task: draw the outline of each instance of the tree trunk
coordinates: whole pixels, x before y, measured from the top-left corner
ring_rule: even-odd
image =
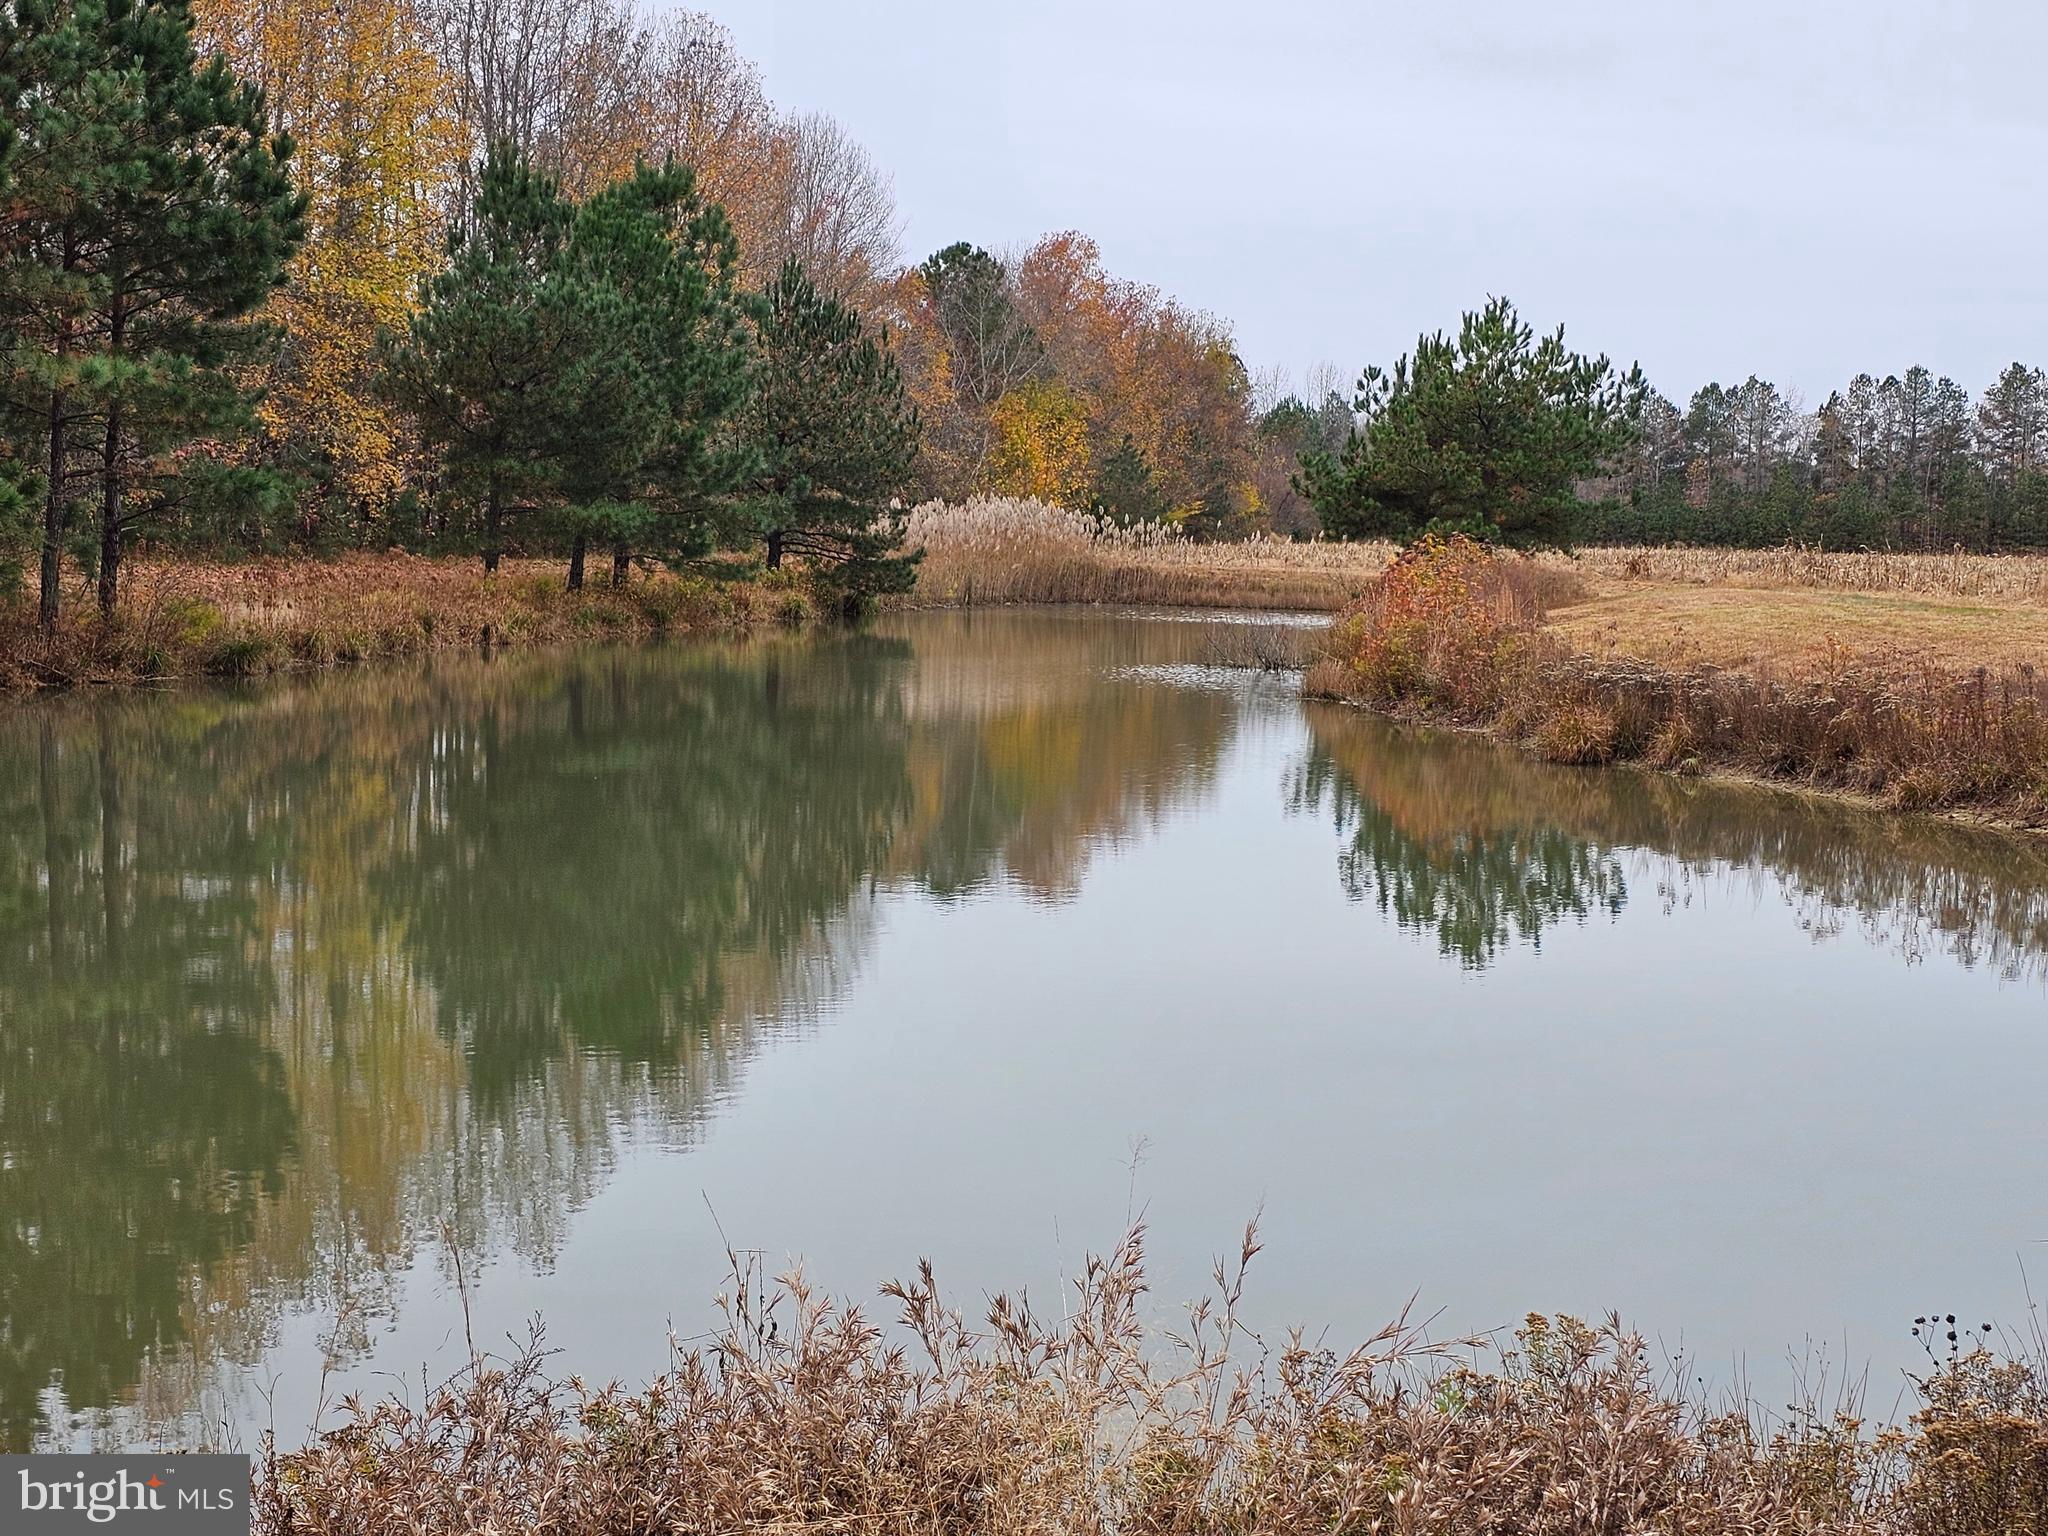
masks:
[[[501,496],[499,486],[494,476],[488,487],[486,503],[486,535],[484,553],[484,564],[486,573],[491,574],[497,571],[500,559],[500,534],[502,518]]]
[[[98,603],[103,624],[112,621],[118,593],[118,579],[122,550],[123,489],[121,479],[122,412],[118,395],[108,401],[102,468],[101,558],[98,580]],[[117,358],[124,352],[125,312],[123,288],[117,275],[114,282],[109,313],[108,352]],[[118,249],[109,262],[120,259]]]
[[[67,393],[61,387],[52,391],[49,418],[49,458],[43,522],[39,598],[39,624],[46,634],[55,631],[59,610],[65,491]],[[61,369],[63,349],[60,345],[59,364]]]
[[[122,555],[122,533],[118,509],[112,509],[103,523],[97,596],[102,622],[111,622],[114,616],[118,593],[118,576]]]
[[[628,578],[631,558],[630,551],[623,543],[614,547],[610,584],[614,588],[624,587]]]
[[[587,541],[585,534],[579,532],[576,536],[573,545],[566,589],[571,592],[578,592],[583,590]]]
[[[769,532],[767,536],[767,550],[766,565],[768,569],[777,569],[781,565],[783,550],[783,531],[778,529]]]
[[[121,414],[119,405],[110,403],[103,460],[102,517],[100,563],[98,578],[98,603],[102,620],[109,623],[113,618],[118,594],[118,578],[123,546],[123,491],[119,459],[120,452]]]
[[[46,634],[53,633],[59,616],[61,569],[66,487],[65,482],[69,398],[63,381],[71,349],[72,327],[68,318],[59,325],[55,351],[56,381],[51,394],[49,418],[49,458],[43,522],[39,596],[39,624]],[[76,264],[74,232],[67,227],[64,233],[63,269],[68,273]]]

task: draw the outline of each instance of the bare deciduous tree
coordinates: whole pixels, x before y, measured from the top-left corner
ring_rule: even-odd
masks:
[[[466,152],[452,195],[456,208],[466,207],[485,148],[496,142],[511,142],[579,194],[625,171],[644,147],[645,129],[641,91],[650,39],[628,0],[429,0],[441,58],[453,77],[454,105]]]
[[[642,94],[648,151],[655,159],[671,157],[694,168],[707,195],[725,207],[741,244],[743,269],[748,286],[762,289],[775,273],[774,241],[766,233],[778,223],[777,116],[765,93],[757,66],[740,54],[726,28],[702,12],[680,11],[666,14],[651,29]]]
[[[899,259],[900,227],[889,178],[837,121],[822,113],[804,113],[784,119],[775,133],[772,218],[762,233],[768,247],[748,257],[750,275],[764,263],[771,272],[788,256],[796,256],[816,285],[871,313],[882,284],[892,276]]]

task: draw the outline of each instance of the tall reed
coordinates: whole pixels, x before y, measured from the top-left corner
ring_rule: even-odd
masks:
[[[1633,581],[1752,588],[1827,590],[1959,597],[2048,604],[2048,555],[1945,553],[1828,552],[1807,546],[1790,545],[1758,550],[1680,548],[1590,548],[1581,552],[1578,563],[1587,573]]]
[[[1202,543],[1187,537],[1176,526],[1153,522],[1129,524],[1032,500],[978,496],[964,503],[927,502],[909,513],[904,543],[926,551],[913,601],[923,604],[1103,603],[1332,611],[1352,599],[1391,558],[1393,546],[1259,538],[1231,543]]]

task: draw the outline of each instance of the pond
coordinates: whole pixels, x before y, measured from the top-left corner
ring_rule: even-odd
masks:
[[[1538,766],[1494,746],[1300,701],[1295,676],[1224,668],[1232,618],[1020,610],[896,616],[868,633],[718,647],[504,654],[226,692],[62,699],[0,714],[0,1445],[250,1444],[266,1426],[296,1442],[349,1392],[413,1392],[542,1318],[560,1373],[641,1381],[714,1320],[730,1243],[860,1300],[928,1254],[957,1302],[1020,1286],[1055,1312],[1063,1276],[1144,1220],[1154,1305],[1169,1318],[1258,1215],[1249,1314],[1338,1342],[1364,1335],[1411,1300],[1439,1336],[1514,1326],[1530,1310],[1623,1314],[1697,1379],[1778,1402],[1803,1373],[1869,1374],[1872,1407],[1889,1411],[1919,1351],[1908,1328],[1928,1308],[2025,1327],[2027,1267],[2048,1284],[2048,844],[1728,784]]]

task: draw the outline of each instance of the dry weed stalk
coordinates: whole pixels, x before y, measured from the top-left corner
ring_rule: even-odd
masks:
[[[1465,1364],[1402,1317],[1347,1354],[1309,1347],[1298,1333],[1270,1350],[1240,1320],[1246,1272],[1260,1245],[1249,1228],[1234,1263],[1217,1265],[1215,1292],[1175,1334],[1149,1329],[1141,1231],[1084,1267],[1069,1316],[1047,1322],[1020,1298],[996,1297],[978,1328],[943,1303],[930,1266],[885,1290],[900,1319],[886,1330],[789,1275],[770,1288],[737,1259],[721,1332],[639,1392],[548,1379],[537,1332],[507,1360],[483,1360],[421,1404],[349,1402],[346,1423],[288,1454],[266,1444],[255,1491],[256,1528],[267,1536],[483,1536],[487,1533],[895,1532],[919,1536],[1176,1536],[1310,1532],[1552,1536],[2014,1536],[2048,1513],[2048,1403],[2040,1357],[1999,1359],[1979,1348],[1936,1364],[1909,1424],[1871,1436],[1851,1411],[1808,1409],[1768,1432],[1743,1413],[1710,1414],[1659,1384],[1642,1340],[1620,1326],[1532,1316],[1505,1350],[1463,1340]]]

